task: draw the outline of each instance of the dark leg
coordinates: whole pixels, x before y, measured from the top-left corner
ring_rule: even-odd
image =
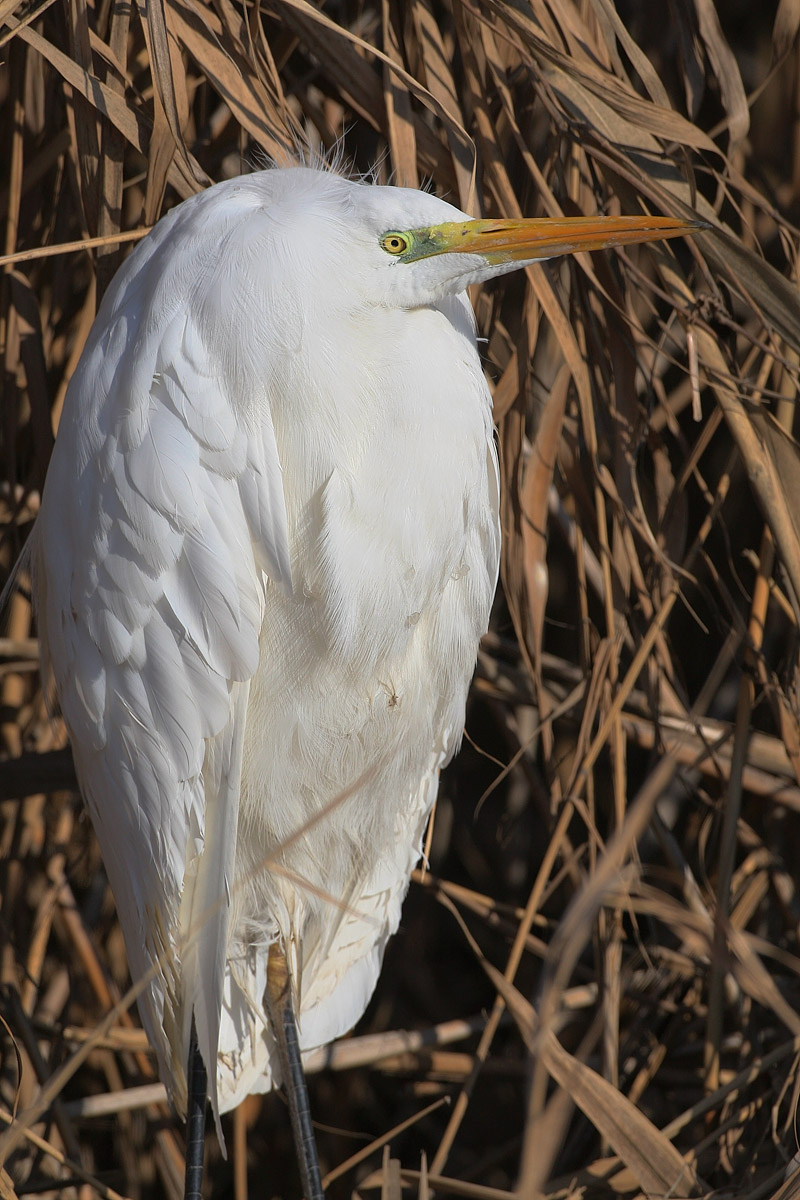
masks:
[[[324,1196],[305,1080],[300,1054],[296,1022],[292,1005],[290,980],[287,961],[281,946],[276,941],[269,949],[266,998],[269,1017],[276,1038],[289,1108],[300,1174],[305,1200],[324,1200]]]
[[[188,1093],[186,1127],[185,1185],[184,1200],[202,1200],[203,1160],[207,1090],[207,1075],[206,1068],[198,1047],[194,1017],[191,1030],[187,1077],[187,1089]]]

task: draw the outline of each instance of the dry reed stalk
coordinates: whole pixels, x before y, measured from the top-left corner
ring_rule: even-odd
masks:
[[[796,863],[800,846],[800,450],[795,439],[800,327],[797,273],[800,194],[800,6],[790,0],[739,17],[708,0],[638,8],[601,0],[358,0],[320,7],[301,0],[0,1],[0,227],[0,348],[3,364],[2,564],[10,569],[35,515],[64,393],[103,291],[128,248],[168,207],[202,187],[303,145],[411,187],[423,181],[471,212],[512,216],[651,210],[704,217],[714,227],[691,245],[650,246],[531,268],[474,296],[494,396],[503,474],[503,582],[468,713],[468,746],[444,780],[427,872],[420,874],[363,1029],[396,1046],[394,1032],[462,1019],[467,1040],[457,1060],[432,1046],[311,1081],[330,1195],[548,1196],[685,1195],[789,1196],[781,1175],[795,1154],[794,1113],[800,1089],[800,901]],[[20,1137],[0,1179],[2,1196],[38,1192],[179,1195],[182,1135],[161,1105],[83,1119],[79,1102],[145,1084],[154,1071],[128,1016],[108,1017],[129,985],[118,926],[58,724],[49,722],[31,659],[35,631],[25,590],[13,600],[0,650],[5,765],[0,769],[0,965],[4,1048],[0,1098]],[[232,1164],[208,1136],[210,1189],[256,1190],[295,1195],[292,1154],[279,1100],[253,1098],[232,1120]]]

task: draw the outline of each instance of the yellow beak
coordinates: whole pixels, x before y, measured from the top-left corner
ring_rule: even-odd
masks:
[[[445,253],[466,253],[479,255],[491,264],[547,258],[574,252],[596,250],[606,247],[664,239],[689,234],[708,227],[705,223],[658,216],[614,217],[595,216],[557,219],[543,218],[512,220],[489,219],[447,223],[411,233],[411,247],[401,256],[405,262]]]

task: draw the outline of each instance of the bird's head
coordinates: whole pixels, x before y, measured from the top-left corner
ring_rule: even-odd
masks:
[[[362,303],[377,303],[396,308],[411,308],[437,303],[445,296],[463,292],[468,285],[498,276],[535,262],[565,254],[675,237],[696,231],[702,224],[670,217],[644,215],[632,217],[601,216],[553,219],[546,218],[473,220],[453,206],[432,195],[412,189],[368,185],[329,175],[329,187],[319,189],[320,172],[301,169],[299,174],[317,176],[308,196],[316,207],[320,202],[318,232],[326,241],[327,258],[337,248],[338,270],[349,296],[359,295]],[[312,238],[314,221],[304,225]]]

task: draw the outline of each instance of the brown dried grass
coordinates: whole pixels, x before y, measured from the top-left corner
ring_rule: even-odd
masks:
[[[800,1079],[799,820],[800,453],[794,437],[800,337],[797,265],[800,176],[798,2],[717,15],[710,0],[617,10],[611,1],[345,0],[321,10],[301,0],[170,0],[43,3],[0,0],[2,283],[4,564],[9,568],[34,517],[65,389],[102,292],[128,246],[164,209],[197,189],[301,143],[329,153],[340,140],[353,167],[414,186],[424,180],[471,212],[501,215],[647,210],[705,217],[715,228],[691,242],[585,256],[499,281],[474,297],[494,391],[504,479],[502,588],[480,661],[467,720],[468,744],[444,782],[427,874],[419,874],[361,1035],[337,1048],[334,1063],[312,1079],[312,1105],[331,1194],[561,1197],[730,1195],[787,1200],[797,1190],[795,1112]],[[3,730],[0,964],[4,1031],[0,1116],[17,1118],[0,1140],[0,1193],[179,1195],[182,1133],[162,1101],[136,1017],[117,1003],[128,985],[121,937],[91,831],[77,799],[62,730],[44,717],[29,605],[23,593],[12,600],[2,652]],[[209,1193],[297,1195],[287,1121],[275,1096],[250,1100],[228,1123],[229,1162],[208,1134]]]

